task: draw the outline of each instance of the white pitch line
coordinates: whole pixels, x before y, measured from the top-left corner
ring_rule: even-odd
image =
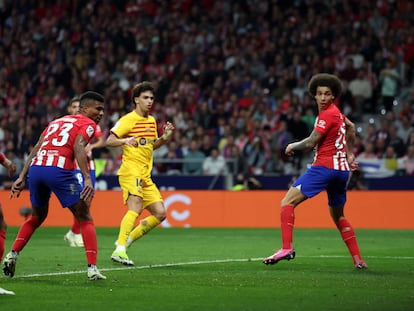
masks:
[[[197,265],[208,264],[220,263],[235,262],[241,262],[260,261],[264,258],[250,258],[246,259],[223,259],[200,261],[181,262],[175,263],[157,264],[128,267],[106,268],[99,268],[100,271],[109,271],[132,270],[130,269],[136,270],[156,268],[172,267],[177,266]],[[86,272],[86,269],[81,271],[68,271],[62,272],[44,273],[30,274],[19,276],[14,277],[16,278],[28,278],[48,276],[57,276],[77,274],[81,274]],[[387,259],[410,260],[414,260],[414,257],[404,256],[365,256],[365,258],[378,259]],[[301,256],[301,258],[347,258],[350,256],[334,255],[321,255],[317,256]]]

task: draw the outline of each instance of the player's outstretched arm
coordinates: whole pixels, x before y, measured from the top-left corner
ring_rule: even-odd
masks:
[[[133,137],[122,138],[118,138],[114,133],[111,133],[108,137],[106,141],[106,146],[111,147],[120,147],[118,146],[126,145],[134,147],[138,147],[138,143],[136,140],[137,137],[133,136]]]
[[[309,136],[300,141],[288,144],[288,145],[285,150],[285,154],[288,156],[293,156],[295,151],[307,151],[313,149],[318,143],[321,139],[322,135],[314,130],[313,130]]]

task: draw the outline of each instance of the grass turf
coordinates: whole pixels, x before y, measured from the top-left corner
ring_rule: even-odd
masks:
[[[324,229],[296,229],[294,233],[295,246],[297,254],[293,261],[282,261],[273,266],[266,266],[261,263],[262,258],[269,255],[280,246],[280,232],[276,229],[202,229],[158,228],[132,246],[128,253],[137,266],[130,268],[114,263],[109,259],[118,232],[118,228],[97,228],[99,246],[98,267],[109,279],[102,281],[88,281],[86,275],[86,261],[83,249],[69,247],[62,241],[67,228],[45,228],[41,227],[20,255],[14,278],[0,277],[0,287],[15,291],[16,296],[0,296],[1,310],[131,310],[312,310],[389,310],[398,311],[413,310],[414,300],[414,230],[356,230],[363,257],[370,267],[367,271],[355,270],[350,257],[337,231]],[[6,254],[17,232],[17,228],[9,228],[6,243]]]

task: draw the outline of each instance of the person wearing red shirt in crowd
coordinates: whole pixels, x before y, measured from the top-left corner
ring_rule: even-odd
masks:
[[[1,202],[0,205],[0,262],[2,258],[4,253],[7,225],[5,221],[4,216],[2,209]],[[16,166],[2,153],[0,151],[0,164],[7,168],[8,172],[8,176],[11,177],[15,174],[16,170]],[[0,287],[0,296],[1,294],[8,295],[14,295],[14,292],[12,291],[7,290]]]
[[[94,136],[97,125],[103,116],[104,110],[104,97],[96,92],[89,91],[82,94],[80,98],[80,112],[76,115],[67,115],[51,121],[41,134],[38,141],[30,153],[26,162],[20,174],[12,186],[10,197],[18,196],[25,187],[26,176],[30,176],[28,182],[33,213],[22,225],[12,246],[10,251],[6,256],[3,262],[3,273],[10,278],[14,276],[16,263],[20,253],[28,242],[33,234],[46,218],[48,213],[50,197],[53,191],[63,208],[68,207],[80,224],[88,266],[87,275],[89,280],[107,279],[99,271],[96,266],[97,258],[97,240],[95,226],[89,210],[94,193],[91,177],[88,168],[85,147]],[[83,174],[84,184],[83,188],[74,173],[75,165],[75,159]]]
[[[334,75],[323,73],[312,77],[308,85],[309,92],[316,101],[319,112],[313,131],[308,137],[300,141],[288,144],[285,151],[286,156],[292,156],[295,152],[315,149],[315,155],[314,162],[310,168],[293,182],[281,203],[281,220],[282,248],[272,255],[263,259],[264,265],[275,264],[281,260],[290,260],[295,258],[295,251],[293,247],[294,209],[301,203],[325,190],[328,195],[328,202],[331,216],[341,235],[351,255],[355,268],[360,269],[367,269],[368,267],[361,257],[354,230],[344,215],[344,208],[350,171],[357,169],[357,165],[353,151],[355,136],[355,126],[339,109],[335,104],[335,99],[339,97],[342,89],[340,79]]]

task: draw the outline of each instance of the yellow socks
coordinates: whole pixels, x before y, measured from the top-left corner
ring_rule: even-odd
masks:
[[[124,216],[122,220],[120,225],[120,229],[117,243],[119,246],[123,246],[125,247],[128,237],[132,232],[131,231],[133,228],[137,218],[138,218],[139,214],[134,211],[129,210]]]
[[[152,215],[151,215],[140,221],[140,224],[134,229],[130,233],[130,237],[132,241],[134,241],[140,238],[159,224],[161,223],[159,219]]]

